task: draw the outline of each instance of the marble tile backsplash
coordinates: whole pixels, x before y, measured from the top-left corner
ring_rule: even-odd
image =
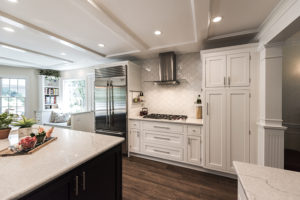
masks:
[[[187,115],[188,117],[195,118],[195,109],[194,102],[196,101],[198,94],[201,94],[202,78],[202,66],[200,58],[200,53],[191,53],[189,54],[177,55],[177,78],[181,84],[174,86],[163,86],[155,85],[151,82],[146,81],[154,81],[158,80],[158,73],[159,59],[151,59],[139,61],[138,64],[143,68],[141,76],[143,92],[144,92],[145,100],[144,106],[148,108],[150,113],[172,114],[176,114]]]

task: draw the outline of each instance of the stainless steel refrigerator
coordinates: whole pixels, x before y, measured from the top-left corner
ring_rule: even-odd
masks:
[[[101,68],[95,70],[95,88],[94,95],[95,105],[95,129],[97,133],[115,136],[124,137],[125,141],[123,144],[123,153],[127,154],[128,150],[127,145],[127,66],[115,66],[113,67]]]

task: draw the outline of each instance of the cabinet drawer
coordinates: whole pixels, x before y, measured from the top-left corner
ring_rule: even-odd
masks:
[[[162,132],[166,132],[182,134],[184,133],[184,126],[182,125],[166,123],[163,123],[143,122],[143,129],[146,130]]]
[[[149,144],[145,143],[143,146],[143,153],[145,154],[154,156],[163,158],[172,160],[183,161],[183,149],[181,148],[173,148],[165,147],[157,145]]]
[[[134,128],[139,129],[140,127],[140,121],[133,120],[129,120],[129,128],[132,128],[130,129]]]
[[[193,135],[200,136],[201,134],[201,128],[202,127],[198,126],[189,125],[188,128],[188,135]]]
[[[143,132],[143,134],[144,142],[148,143],[152,143],[164,145],[175,146],[179,146],[179,147],[183,146],[184,140],[183,135],[176,134],[170,133],[166,133],[160,134],[162,133],[147,131],[147,130]]]

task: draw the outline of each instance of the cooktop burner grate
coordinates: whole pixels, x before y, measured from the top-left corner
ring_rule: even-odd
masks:
[[[185,115],[176,115],[160,114],[151,114],[143,116],[143,118],[158,119],[174,120],[186,120],[187,118],[187,116]]]

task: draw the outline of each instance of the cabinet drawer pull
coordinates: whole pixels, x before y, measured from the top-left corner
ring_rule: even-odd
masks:
[[[153,151],[160,153],[169,154],[170,154],[170,152],[158,150],[154,149]]]
[[[84,171],[82,172],[83,180],[83,191],[87,190],[86,189],[86,172]]]
[[[137,131],[137,137],[140,137],[140,133],[141,132]]]
[[[164,140],[170,140],[170,138],[157,137],[156,136],[153,138],[157,139]]]
[[[166,129],[171,129],[168,127],[156,126],[152,126],[155,128]]]
[[[188,145],[190,145],[191,141],[190,143],[190,138],[188,138]]]
[[[228,84],[230,87],[230,77],[228,77]]]
[[[79,192],[78,184],[79,178],[77,175],[75,178],[75,196],[78,196]]]

